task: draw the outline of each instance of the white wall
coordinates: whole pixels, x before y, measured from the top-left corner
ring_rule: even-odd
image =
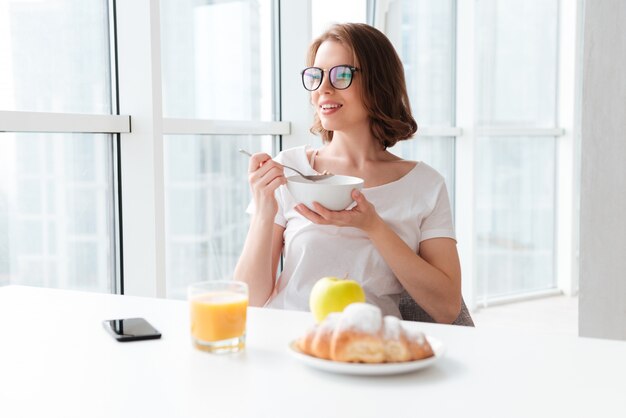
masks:
[[[603,1],[587,0],[585,6],[582,109],[580,247],[580,275],[579,330],[580,336],[620,339],[626,340],[626,71],[626,37],[623,26],[626,21],[626,3],[622,0],[607,0]]]

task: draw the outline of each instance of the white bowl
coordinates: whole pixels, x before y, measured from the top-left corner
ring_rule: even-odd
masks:
[[[341,175],[335,175],[326,179],[315,181],[307,180],[296,174],[296,176],[287,177],[287,188],[296,201],[304,204],[310,209],[315,210],[312,203],[317,202],[328,209],[337,211],[347,209],[353,202],[351,194],[353,189],[361,190],[363,188],[364,180],[360,178]]]

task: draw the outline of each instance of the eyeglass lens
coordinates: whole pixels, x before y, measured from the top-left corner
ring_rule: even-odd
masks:
[[[353,74],[351,66],[341,65],[333,67],[329,70],[329,81],[332,86],[337,89],[346,89],[351,85]],[[316,90],[321,84],[323,77],[323,70],[316,67],[311,67],[304,70],[302,74],[303,83],[305,88],[310,91]]]

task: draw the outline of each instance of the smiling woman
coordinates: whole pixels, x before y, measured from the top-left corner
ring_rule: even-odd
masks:
[[[398,305],[400,295],[405,289],[436,321],[452,323],[457,317],[461,306],[459,265],[447,191],[442,176],[426,164],[403,160],[387,151],[388,147],[413,135],[418,127],[411,114],[401,62],[389,40],[379,30],[364,24],[339,24],[331,27],[311,44],[302,80],[315,112],[312,132],[320,134],[325,144],[320,150],[302,147],[285,150],[274,160],[264,153],[256,154],[251,158],[249,168],[253,198],[251,227],[234,275],[250,284],[251,303],[277,308],[307,310],[310,292],[317,277],[348,275],[363,287],[368,302],[379,306],[385,314],[400,316]],[[314,201],[308,208],[282,187],[286,181],[281,163],[293,166],[304,172],[325,171],[364,179],[363,191],[352,190],[353,206],[343,210],[331,210]],[[274,276],[280,255],[284,250],[284,269],[276,282]]]
[[[308,65],[315,65],[320,75],[316,84],[306,89],[314,92],[310,95],[313,102],[321,97],[328,98],[323,93],[323,73],[320,67],[326,62],[350,62],[354,64],[333,66],[328,77],[331,87],[336,90],[347,90],[354,78],[361,78],[358,85],[342,94],[346,100],[359,100],[363,111],[370,120],[372,135],[386,147],[391,147],[399,140],[407,139],[415,133],[417,125],[410,114],[410,106],[405,84],[403,65],[388,39],[379,45],[378,31],[370,26],[362,25],[362,30],[357,34],[338,26],[326,32],[311,45],[307,59]],[[332,119],[326,118],[324,122],[332,124],[327,127],[322,123],[321,118],[336,112],[344,104],[321,101],[322,112],[316,112],[312,132],[320,135],[324,141],[331,141],[333,132]],[[338,69],[344,74],[343,83],[335,81],[340,73]],[[352,52],[343,46],[352,44]],[[303,83],[307,72],[308,68],[303,71]],[[346,123],[359,123],[349,119]],[[378,48],[369,48],[375,44]]]

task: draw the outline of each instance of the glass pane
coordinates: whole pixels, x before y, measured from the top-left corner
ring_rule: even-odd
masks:
[[[208,2],[204,0],[161,0],[161,9],[162,75],[163,79],[163,113],[167,117],[230,120],[273,120],[272,95],[273,91],[272,76],[273,67],[272,32],[272,0],[251,0]]]
[[[455,70],[454,66],[455,46],[455,17],[454,2],[450,0],[403,0],[391,3],[387,21],[398,19],[398,26],[390,25],[388,35],[394,44],[403,62],[408,92],[413,115],[419,126],[442,127],[455,126]],[[402,158],[426,162],[445,177],[451,204],[454,209],[455,170],[455,138],[425,137],[419,136],[419,127],[418,134],[413,140],[400,142],[390,150]]]
[[[455,25],[454,2],[450,0],[404,0],[395,6],[401,8],[400,12],[402,21],[399,40],[393,39],[404,64],[406,81],[413,114],[420,126],[453,126],[455,122],[455,103],[454,99],[455,79],[454,65],[455,45]]]
[[[334,0],[316,0],[311,2],[312,38],[313,39],[320,35],[332,24],[349,22],[360,23],[366,23],[367,13],[367,0],[344,0],[340,1]]]
[[[7,110],[107,114],[111,112],[110,71],[108,17],[108,0],[65,0],[43,1],[1,0],[0,5],[0,109]]]
[[[112,151],[110,135],[77,134],[54,134],[0,133],[0,284],[15,284],[111,292],[114,281],[113,226]]]
[[[477,126],[488,126],[554,127],[556,121],[556,93],[558,25],[558,0],[481,0],[476,2],[476,106]]]
[[[554,270],[555,242],[555,155],[556,139],[547,137],[518,137],[498,138],[479,138],[477,142],[476,187],[476,247],[478,286],[478,299],[485,300],[502,296],[556,287]]]
[[[240,148],[253,152],[265,152],[274,156],[273,138],[269,136],[165,136],[166,224],[166,265],[167,297],[184,299],[187,285],[193,282],[223,278],[232,273],[242,250],[248,227],[249,219],[246,209],[251,199],[247,177],[248,169],[248,157],[236,151]]]
[[[390,148],[391,152],[404,159],[418,161],[422,161],[434,168],[444,176],[452,208],[454,213],[454,201],[455,171],[454,161],[455,149],[455,138],[451,137],[418,137],[414,139],[405,141],[398,142],[394,147]]]

